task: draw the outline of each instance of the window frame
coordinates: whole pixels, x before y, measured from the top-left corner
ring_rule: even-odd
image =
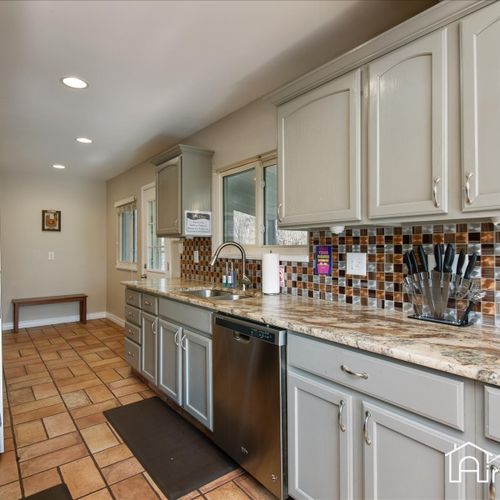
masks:
[[[264,168],[270,166],[277,165],[278,177],[281,173],[276,151],[272,151],[219,169],[214,173],[214,207],[215,211],[214,224],[214,231],[212,241],[214,251],[224,240],[224,177],[255,168],[256,173],[256,245],[244,245],[245,250],[248,258],[260,260],[263,254],[271,251],[280,255],[280,260],[288,260],[302,262],[309,262],[308,244],[304,245],[264,245],[264,238],[264,198]],[[240,258],[239,252],[233,248],[229,247],[222,250],[221,256],[228,258]]]
[[[142,264],[141,271],[145,269],[147,274],[152,274],[158,277],[164,277],[168,275],[169,269],[168,246],[165,238],[158,238],[163,240],[164,251],[165,253],[165,270],[155,269],[150,269],[148,266],[148,254],[147,250],[148,246],[148,225],[147,221],[148,207],[148,202],[151,201],[151,195],[147,195],[148,192],[152,191],[154,195],[152,199],[156,200],[156,188],[154,182],[146,185],[141,188],[141,235],[142,243],[141,247],[142,259]],[[156,223],[156,209],[154,215]]]
[[[114,205],[116,212],[116,269],[131,271],[137,271],[138,257],[138,211],[135,197],[134,196],[118,201]],[[123,213],[121,209],[127,205],[131,205],[135,214],[134,220],[133,235],[135,235],[135,239],[133,239],[133,248],[131,248],[135,258],[136,259],[132,262],[121,261],[122,251],[122,246],[123,242],[122,237],[122,233],[121,214]]]

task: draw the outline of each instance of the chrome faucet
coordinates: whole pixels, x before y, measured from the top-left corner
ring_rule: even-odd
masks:
[[[210,262],[210,266],[213,267],[215,264],[220,253],[222,249],[228,246],[233,246],[237,248],[241,252],[242,264],[241,289],[244,291],[246,290],[246,287],[251,285],[251,281],[246,274],[246,254],[244,248],[238,243],[233,241],[229,241],[219,245],[212,257]]]

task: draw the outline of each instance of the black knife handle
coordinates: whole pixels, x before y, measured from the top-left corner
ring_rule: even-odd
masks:
[[[442,271],[442,248],[440,244],[435,244],[434,249],[435,262],[436,264],[434,269],[437,273]]]
[[[465,259],[466,255],[464,250],[462,249],[459,254],[459,255],[456,268],[456,273],[459,277],[460,276],[462,275],[463,267],[465,263]]]
[[[403,259],[405,264],[406,264],[408,271],[408,275],[412,275],[414,272],[412,263],[409,256],[409,254],[408,252],[404,254]]]
[[[417,263],[415,254],[413,250],[412,250],[408,252],[408,257],[412,267],[414,273],[418,273],[418,265]]]
[[[446,248],[445,256],[444,257],[443,272],[448,273],[452,273],[452,268],[455,256],[455,252],[454,247],[451,243],[449,243]]]
[[[475,253],[469,257],[469,260],[464,276],[465,279],[469,279],[475,267],[478,255]]]
[[[417,246],[417,251],[419,258],[420,262],[423,272],[428,272],[428,261],[427,256],[422,245]]]

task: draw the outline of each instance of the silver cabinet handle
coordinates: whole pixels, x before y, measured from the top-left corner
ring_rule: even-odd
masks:
[[[152,324],[152,332],[155,336],[157,333],[157,324],[158,320],[156,319],[155,319]]]
[[[473,201],[470,194],[470,181],[474,174],[473,172],[470,172],[465,175],[465,182],[464,187],[467,205],[468,203],[469,205],[473,203]]]
[[[340,432],[344,432],[346,431],[346,427],[344,423],[342,421],[342,417],[345,406],[345,401],[343,400],[342,399],[339,403],[338,417],[339,429],[342,431]]]
[[[282,223],[282,219],[281,214],[282,203],[279,203],[278,207],[277,208],[277,214],[278,222],[281,223]]]
[[[134,356],[134,354],[132,352],[128,351],[128,355],[133,358]]]
[[[133,296],[131,295],[129,295],[128,298],[129,301],[132,301],[133,300]]]
[[[438,184],[440,183],[441,179],[440,177],[436,177],[433,181],[433,191],[432,189],[433,203],[435,208],[440,208],[440,204],[438,200]]]
[[[174,342],[177,347],[179,347],[179,341],[178,336],[180,332],[180,330],[177,330],[174,336]]]
[[[178,225],[178,219],[175,219],[174,222],[174,226],[177,227]]]
[[[145,299],[144,304],[147,306],[152,306],[152,303],[146,300]]]
[[[187,348],[185,341],[187,341],[187,338],[184,334],[183,337],[181,339],[181,346],[184,351],[186,351],[186,346]]]
[[[495,500],[496,498],[496,488],[495,483],[496,479],[496,475],[499,471],[499,468],[494,465],[490,465],[490,473],[489,490],[488,488],[489,496],[489,500]]]
[[[354,376],[364,379],[368,379],[368,374],[365,372],[356,372],[352,370],[345,365],[342,364],[341,367],[340,367],[343,372],[348,374]]]
[[[364,439],[367,445],[371,445],[372,444],[372,440],[370,438],[368,434],[368,424],[370,417],[371,419],[371,414],[369,411],[365,411],[365,417],[363,427]]]

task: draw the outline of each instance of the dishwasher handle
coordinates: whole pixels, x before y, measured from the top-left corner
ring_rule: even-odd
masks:
[[[233,340],[237,341],[237,342],[245,344],[249,344],[251,340],[251,337],[248,335],[246,335],[236,331],[233,331]]]

